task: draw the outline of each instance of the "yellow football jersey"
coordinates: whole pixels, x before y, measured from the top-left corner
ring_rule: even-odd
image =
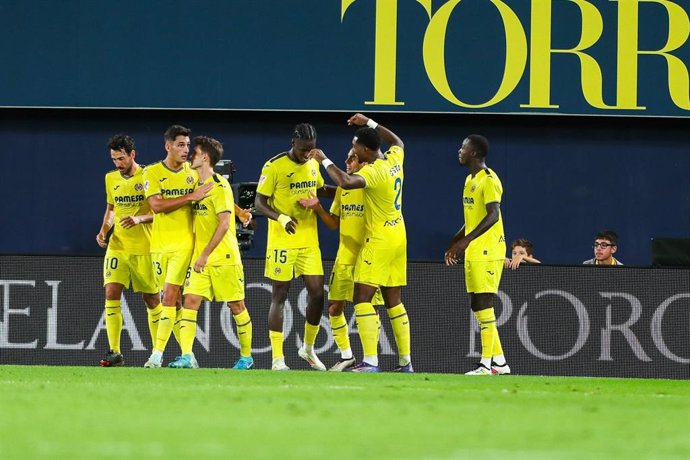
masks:
[[[191,205],[185,205],[173,211],[165,213],[158,213],[154,215],[153,227],[151,243],[151,253],[159,253],[192,250],[194,241],[192,207]],[[179,170],[175,171],[171,170],[162,161],[144,168],[144,186],[146,198],[159,194],[164,199],[176,198],[187,194],[193,191],[198,178],[196,171],[192,170],[189,163],[185,162]]]
[[[339,226],[340,240],[336,260],[341,264],[350,265],[354,265],[364,240],[365,231],[364,218],[364,189],[343,190],[339,186],[336,190],[335,197],[330,209],[330,213],[339,217],[340,221]]]
[[[266,162],[263,167],[256,192],[269,197],[268,204],[279,213],[289,216],[297,220],[296,233],[291,235],[287,233],[281,224],[269,218],[267,247],[285,249],[315,247],[319,247],[316,213],[299,205],[298,200],[302,198],[309,198],[309,193],[316,195],[318,189],[324,186],[324,181],[319,171],[319,163],[312,159],[302,164],[294,162],[285,151]]]
[[[210,196],[193,205],[195,241],[194,252],[192,259],[192,264],[201,253],[215,233],[219,221],[218,214],[225,212],[229,213],[230,225],[222,240],[209,256],[207,264],[209,266],[241,264],[241,258],[236,235],[236,228],[234,212],[234,199],[231,187],[227,180],[218,174],[215,174],[204,183],[213,182],[214,186],[210,192]]]
[[[376,245],[386,247],[395,247],[402,244],[406,244],[406,233],[402,210],[402,192],[404,177],[403,169],[404,155],[403,149],[398,146],[392,146],[386,153],[383,159],[379,159],[363,167],[357,174],[363,177],[366,181],[364,196],[366,234],[365,238]]]
[[[128,229],[121,226],[120,221],[122,217],[145,215],[151,212],[144,195],[144,184],[143,175],[144,167],[140,165],[132,177],[125,177],[117,169],[106,174],[105,181],[107,203],[114,207],[114,218],[113,231],[108,244],[109,250],[125,251],[132,255],[149,255],[151,236],[151,223],[140,224]]]
[[[499,178],[492,170],[487,168],[477,173],[475,177],[468,175],[466,179],[463,194],[463,210],[465,226],[465,235],[469,234],[484,218],[487,214],[486,207],[488,203],[496,202],[500,203],[503,191],[503,187]],[[471,242],[465,252],[465,259],[475,261],[504,259],[506,252],[506,248],[502,217],[499,212],[499,220],[483,234]]]

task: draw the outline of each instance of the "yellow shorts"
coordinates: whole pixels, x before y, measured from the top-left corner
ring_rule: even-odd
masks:
[[[335,301],[353,301],[354,281],[354,271],[355,265],[338,264],[337,260],[331,273],[329,285],[328,299]],[[380,289],[377,289],[372,301],[372,305],[384,305],[383,298]]]
[[[264,276],[273,280],[280,281],[289,281],[294,278],[304,275],[323,275],[323,268],[321,258],[321,252],[319,247],[311,247],[307,248],[286,249],[272,248],[267,248],[265,270]]]
[[[407,262],[406,245],[404,244],[394,247],[379,247],[365,243],[361,250],[356,263],[354,273],[354,278],[355,282],[374,286],[395,287],[406,285],[406,274]]]
[[[465,260],[465,276],[467,293],[497,293],[504,265],[504,259],[493,261],[471,261]]]
[[[157,285],[162,291],[166,283],[182,287],[188,275],[192,254],[192,250],[188,251],[184,251],[160,253],[152,253],[151,256]]]
[[[149,294],[153,294],[158,292],[157,286],[152,268],[151,255],[131,255],[125,252],[107,250],[104,261],[103,272],[104,286],[110,283],[116,283],[124,285],[125,289],[130,287],[130,280],[134,292],[141,292]]]
[[[243,265],[229,265],[207,266],[199,274],[192,269],[190,276],[186,281],[184,287],[184,293],[198,295],[208,300],[213,300],[225,302],[230,302],[244,300],[245,296],[244,289],[244,278]]]

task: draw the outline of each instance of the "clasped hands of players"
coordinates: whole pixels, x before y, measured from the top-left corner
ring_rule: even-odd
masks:
[[[471,242],[468,238],[464,237],[459,240],[451,245],[444,255],[445,262],[446,266],[455,265],[458,263],[459,255],[465,251]]]

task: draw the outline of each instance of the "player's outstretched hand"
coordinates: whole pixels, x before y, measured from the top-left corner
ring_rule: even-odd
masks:
[[[120,219],[120,224],[121,224],[123,228],[128,229],[133,227],[139,224],[140,222],[139,218],[136,216],[127,216]]]
[[[305,208],[315,210],[313,209],[317,209],[320,203],[318,197],[311,192],[309,192],[309,197],[307,198],[302,198],[298,200],[298,203]]]
[[[96,237],[97,244],[102,248],[106,248],[107,246],[107,235],[101,232],[99,232]]]
[[[364,115],[360,113],[356,113],[348,119],[348,125],[362,126],[366,125],[369,119],[369,118]]]
[[[322,150],[318,149],[313,149],[307,154],[307,158],[312,159],[314,159],[320,164],[327,158],[325,154]]]
[[[196,202],[200,201],[209,196],[210,192],[214,185],[212,181],[208,183],[204,184],[199,187],[189,194],[190,199]]]
[[[244,209],[237,207],[236,206],[236,212],[237,216],[242,224],[243,227],[248,227],[253,217],[250,208]]]

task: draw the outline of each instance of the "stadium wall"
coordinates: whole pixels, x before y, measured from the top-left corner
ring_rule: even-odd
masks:
[[[508,360],[515,374],[531,375],[690,379],[690,270],[591,267],[529,266],[504,273],[496,307],[499,330]],[[108,346],[103,318],[102,259],[95,257],[40,257],[0,256],[0,364],[96,365]],[[402,294],[411,321],[413,361],[417,372],[459,373],[468,370],[479,357],[481,340],[465,294],[462,267],[447,267],[438,263],[411,263],[408,267],[408,286]],[[238,356],[239,345],[229,309],[218,303],[203,304],[194,351],[202,367],[228,368]],[[258,368],[269,369],[271,357],[267,323],[271,287],[263,275],[263,260],[245,259],[246,302],[253,321],[254,341],[253,354]],[[128,366],[142,366],[150,351],[145,309],[140,296],[126,292],[122,302],[124,320],[123,351]],[[306,291],[300,280],[295,282],[285,307],[285,347],[287,364],[296,370],[307,367],[295,354],[303,336]],[[384,370],[394,367],[396,358],[394,339],[386,314],[382,314],[381,363]],[[315,348],[328,366],[337,360],[337,351],[325,316]],[[354,351],[361,357],[361,349],[355,330],[352,308],[346,308]],[[166,362],[180,351],[172,338],[165,355]],[[325,269],[330,270],[331,262],[325,262]]]
[[[523,236],[533,241],[538,259],[552,264],[577,264],[592,257],[592,240],[597,230],[610,227],[620,233],[618,257],[627,265],[649,265],[651,237],[687,237],[690,226],[690,196],[686,187],[690,161],[687,145],[687,120],[676,119],[485,115],[375,114],[371,116],[391,128],[405,141],[406,153],[403,207],[407,227],[410,260],[440,261],[448,241],[462,224],[461,192],[467,170],[457,164],[457,151],[463,138],[472,132],[486,135],[492,144],[488,164],[497,172],[505,187],[501,208],[508,242]],[[102,255],[95,241],[105,207],[104,174],[113,169],[105,142],[116,132],[127,132],[137,140],[137,160],[146,165],[164,158],[162,133],[172,122],[191,126],[193,133],[211,135],[225,143],[226,157],[235,161],[235,182],[257,181],[264,161],[289,147],[292,127],[301,121],[314,124],[319,134],[318,145],[337,163],[342,165],[354,131],[344,123],[351,112],[242,112],[200,111],[0,109],[0,133],[7,145],[0,180],[7,197],[0,201],[0,254]],[[338,234],[320,227],[320,240],[324,258],[335,258]],[[260,217],[253,250],[247,256],[264,257],[267,223]]]

